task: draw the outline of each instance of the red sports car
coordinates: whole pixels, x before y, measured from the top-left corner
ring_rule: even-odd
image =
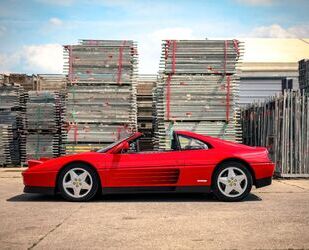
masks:
[[[170,150],[143,152],[138,151],[138,139],[143,135],[138,132],[97,151],[65,156],[52,159],[29,160],[28,169],[23,172],[24,192],[29,193],[59,193],[66,199],[70,201],[87,201],[93,198],[97,193],[118,193],[183,192],[213,192],[218,199],[225,201],[238,201],[243,199],[250,193],[253,184],[258,188],[271,184],[275,165],[270,160],[267,149],[262,147],[251,147],[185,131],[175,131],[171,139]]]

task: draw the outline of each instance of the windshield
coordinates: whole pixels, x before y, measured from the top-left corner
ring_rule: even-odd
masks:
[[[105,147],[98,150],[96,151],[100,153],[104,153],[106,152],[118,144],[130,138],[132,135],[130,135],[126,137],[118,140],[111,144]]]

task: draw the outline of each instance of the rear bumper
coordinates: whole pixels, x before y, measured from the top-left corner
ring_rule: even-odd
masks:
[[[52,195],[55,194],[55,191],[53,187],[46,187],[30,186],[25,186],[23,191],[25,192],[23,193],[35,193],[48,194]]]
[[[275,168],[275,164],[271,162],[266,162],[268,163],[255,163],[251,164],[251,166],[253,169],[255,174],[255,178],[256,180],[268,178],[272,177],[274,173]]]
[[[272,177],[266,177],[268,178],[257,179],[255,182],[255,184],[256,188],[266,187],[265,186],[271,185],[272,181]]]

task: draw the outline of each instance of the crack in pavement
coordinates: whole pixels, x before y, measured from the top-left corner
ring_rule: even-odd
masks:
[[[45,234],[45,235],[38,239],[39,240],[35,242],[27,249],[29,250],[33,249],[35,247],[49,235],[53,232],[58,228],[71,217],[71,216],[82,208],[82,205],[79,206],[79,207],[66,217],[59,223],[53,228]]]
[[[303,190],[307,190],[306,191],[309,189],[305,188],[304,188],[295,184],[293,184],[287,183],[281,180],[276,180],[279,182],[286,185],[295,187],[299,188]]]

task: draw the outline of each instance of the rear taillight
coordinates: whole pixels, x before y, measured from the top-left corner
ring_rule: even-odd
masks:
[[[268,151],[270,150],[267,150],[267,154],[268,158],[271,162],[273,162],[272,158],[272,154]]]

